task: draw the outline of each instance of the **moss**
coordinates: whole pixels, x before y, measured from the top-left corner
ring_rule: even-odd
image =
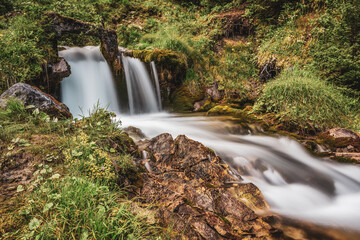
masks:
[[[245,119],[251,117],[244,111],[239,109],[235,109],[229,106],[225,105],[217,105],[209,110],[207,113],[208,116],[213,116],[226,115],[233,116],[239,118],[243,118]]]
[[[211,109],[216,106],[216,103],[212,102],[210,98],[208,98],[205,102],[203,106],[197,111],[200,112],[207,112]]]
[[[358,164],[359,162],[353,159],[340,156],[335,156],[331,157],[331,159],[337,162],[341,163],[345,163]]]
[[[316,142],[320,144],[325,144],[333,151],[335,151],[337,147],[338,148],[344,148],[350,145],[354,146],[355,148],[360,149],[360,142],[352,138],[335,138],[331,136],[326,132],[325,133],[321,133],[316,139]]]
[[[181,80],[185,79],[186,70],[187,68],[187,64],[186,57],[178,53],[169,50],[159,49],[153,50],[135,50],[128,54],[131,56],[137,58],[145,62],[149,63],[153,61],[157,64],[160,68],[169,72],[171,76],[167,77],[167,80],[177,80],[177,82],[181,82]]]
[[[204,98],[204,93],[201,91],[192,92],[189,88],[185,82],[181,87],[177,89],[171,97],[172,107],[174,111],[181,112],[188,112],[193,110],[195,102],[200,100]]]

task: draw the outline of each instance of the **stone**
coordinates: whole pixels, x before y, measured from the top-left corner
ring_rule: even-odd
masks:
[[[70,66],[66,61],[64,58],[59,58],[59,61],[51,65],[51,69],[50,76],[51,79],[62,79],[66,77],[70,76],[71,73]]]
[[[118,47],[117,36],[116,31],[109,29],[105,29],[104,27],[96,25],[86,22],[63,16],[53,12],[50,12],[46,14],[51,20],[53,30],[55,34],[54,43],[54,48],[57,49],[57,39],[66,34],[78,34],[82,33],[86,35],[93,36],[99,38],[101,42],[101,50],[105,58],[111,67],[112,69],[120,67],[120,63],[118,60]]]
[[[329,135],[335,138],[335,139],[340,138],[349,138],[358,139],[360,138],[358,134],[350,130],[342,128],[334,128],[329,130]]]
[[[214,102],[219,101],[222,97],[222,95],[218,89],[218,84],[216,81],[214,84],[206,88],[206,95],[210,97]]]
[[[12,98],[16,99],[23,103],[25,107],[26,106],[33,105],[41,111],[47,113],[50,117],[65,118],[72,118],[72,115],[66,105],[58,101],[51,96],[43,92],[37,88],[24,83],[16,83],[3,93],[0,97],[0,108],[5,108],[7,105],[7,101]]]
[[[211,150],[199,142],[190,139],[183,135],[178,136],[175,140],[167,132],[152,139],[142,143],[141,148],[149,153],[152,166],[156,168],[156,172],[143,173],[143,185],[140,191],[140,198],[147,203],[157,202],[159,223],[166,227],[172,226],[173,239],[239,239],[251,237],[251,239],[270,239],[276,231],[253,211],[260,209],[266,210],[268,206],[256,186],[250,183],[241,183],[242,179],[231,172],[230,168]]]
[[[146,137],[146,136],[142,131],[141,129],[131,126],[125,128],[122,130],[128,134],[128,135],[137,141],[143,139],[147,138]]]

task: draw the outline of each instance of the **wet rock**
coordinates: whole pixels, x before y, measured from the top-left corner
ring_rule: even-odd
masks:
[[[228,166],[208,148],[198,142],[181,135],[174,140],[170,134],[162,134],[141,145],[151,155],[152,165],[156,167],[157,173],[143,173],[144,184],[140,194],[144,201],[149,203],[156,202],[159,207],[158,212],[158,219],[163,226],[172,226],[174,232],[180,233],[174,239],[182,237],[189,239],[240,239],[248,237],[255,239],[271,238],[275,230],[253,211],[256,209],[267,209],[267,205],[258,189],[252,184],[242,184],[240,178],[231,173]]]
[[[140,140],[146,138],[146,136],[142,131],[141,129],[131,126],[127,127],[122,130],[125,132],[131,137],[137,141],[138,140]]]
[[[14,98],[22,102],[25,106],[32,105],[52,117],[63,118],[71,118],[72,115],[66,105],[56,100],[51,96],[43,92],[37,88],[24,83],[17,83],[4,92],[0,97],[0,108],[6,108],[8,99]]]

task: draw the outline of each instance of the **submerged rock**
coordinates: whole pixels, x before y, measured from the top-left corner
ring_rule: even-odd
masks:
[[[32,105],[52,117],[65,118],[71,118],[72,116],[67,106],[63,103],[59,102],[51,96],[43,92],[37,88],[24,83],[17,83],[4,92],[0,97],[0,108],[6,108],[8,100],[12,98],[16,99],[23,103],[26,106]]]
[[[275,234],[280,234],[277,230],[273,228],[253,211],[258,209],[267,210],[267,205],[258,189],[252,183],[242,183],[241,177],[233,174],[227,165],[210,149],[198,142],[181,135],[174,140],[171,135],[164,133],[150,140],[141,147],[150,154],[151,161],[147,162],[153,170],[143,174],[144,183],[140,194],[144,201],[150,203],[156,202],[159,207],[158,218],[161,224],[165,226],[170,226],[180,235],[188,239],[239,239],[246,238],[259,239],[270,238]]]

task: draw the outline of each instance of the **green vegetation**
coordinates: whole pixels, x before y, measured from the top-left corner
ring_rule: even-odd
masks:
[[[10,237],[32,239],[138,239],[153,233],[154,229],[146,223],[146,218],[137,216],[131,212],[131,207],[130,203],[124,202],[119,202],[121,196],[121,192],[115,192],[111,190],[106,186],[83,177],[72,177],[68,176],[62,177],[58,174],[53,174],[26,198],[26,202],[24,206],[19,209],[20,216],[16,216],[16,220],[23,224],[21,228]]]
[[[167,73],[162,75],[163,80],[170,81],[181,87],[172,97],[174,109],[188,112],[203,93],[204,86],[217,82],[224,95],[225,103],[240,109],[254,103],[260,97],[264,78],[259,76],[264,72],[275,70],[275,74],[296,66],[314,76],[319,76],[310,79],[321,79],[328,82],[337,89],[335,95],[348,96],[347,100],[336,104],[346,104],[350,102],[353,106],[341,105],[340,109],[352,109],[360,97],[359,79],[360,75],[360,32],[359,1],[336,1],[314,0],[309,1],[265,0],[230,0],[224,1],[202,0],[177,1],[167,0],[138,0],[130,1],[100,0],[50,1],[46,0],[28,1],[20,0],[12,1],[2,0],[3,6],[0,11],[0,93],[16,82],[36,83],[44,66],[55,58],[56,54],[52,48],[53,39],[45,13],[51,11],[73,18],[114,29],[117,31],[119,45],[135,50],[132,55],[146,61],[160,60],[161,68]],[[324,128],[339,125],[357,129],[356,123],[317,115],[311,117],[310,123],[316,128]],[[100,40],[80,34],[65,36],[58,40],[60,45],[97,45]],[[300,118],[295,121],[296,125],[304,119],[311,111],[304,115],[293,113],[291,119]],[[279,98],[285,99],[293,94],[284,93]],[[259,100],[267,98],[267,89]],[[280,114],[274,107],[267,110]],[[264,65],[274,68],[264,70]],[[354,111],[354,119],[360,119]],[[218,103],[210,102],[209,107]]]
[[[153,239],[163,234],[161,230],[148,222],[148,218],[153,217],[150,210],[138,203],[127,199],[126,192],[118,184],[119,175],[134,181],[137,177],[136,168],[129,153],[131,144],[126,136],[119,127],[120,122],[111,120],[113,114],[103,109],[96,108],[91,112],[90,116],[76,121],[52,119],[46,114],[31,106],[25,107],[15,100],[10,100],[6,109],[0,110],[0,160],[0,171],[10,171],[10,174],[16,174],[17,168],[21,168],[21,172],[30,173],[30,180],[15,187],[17,195],[3,202],[0,213],[0,232],[3,239],[144,239]],[[13,182],[4,182],[4,189]],[[140,209],[148,213],[142,215]],[[131,209],[139,209],[135,212]],[[23,158],[27,159],[25,164]]]
[[[343,95],[341,91],[332,85],[327,83],[309,71],[299,70],[296,67],[293,72],[289,71],[283,71],[278,78],[265,84],[262,95],[258,98],[254,106],[254,111],[260,111],[276,113],[282,122],[289,122],[301,129],[323,129],[327,127],[333,127],[337,126],[346,127],[352,126],[355,114],[360,114],[356,108],[352,108],[356,103],[351,99]]]

